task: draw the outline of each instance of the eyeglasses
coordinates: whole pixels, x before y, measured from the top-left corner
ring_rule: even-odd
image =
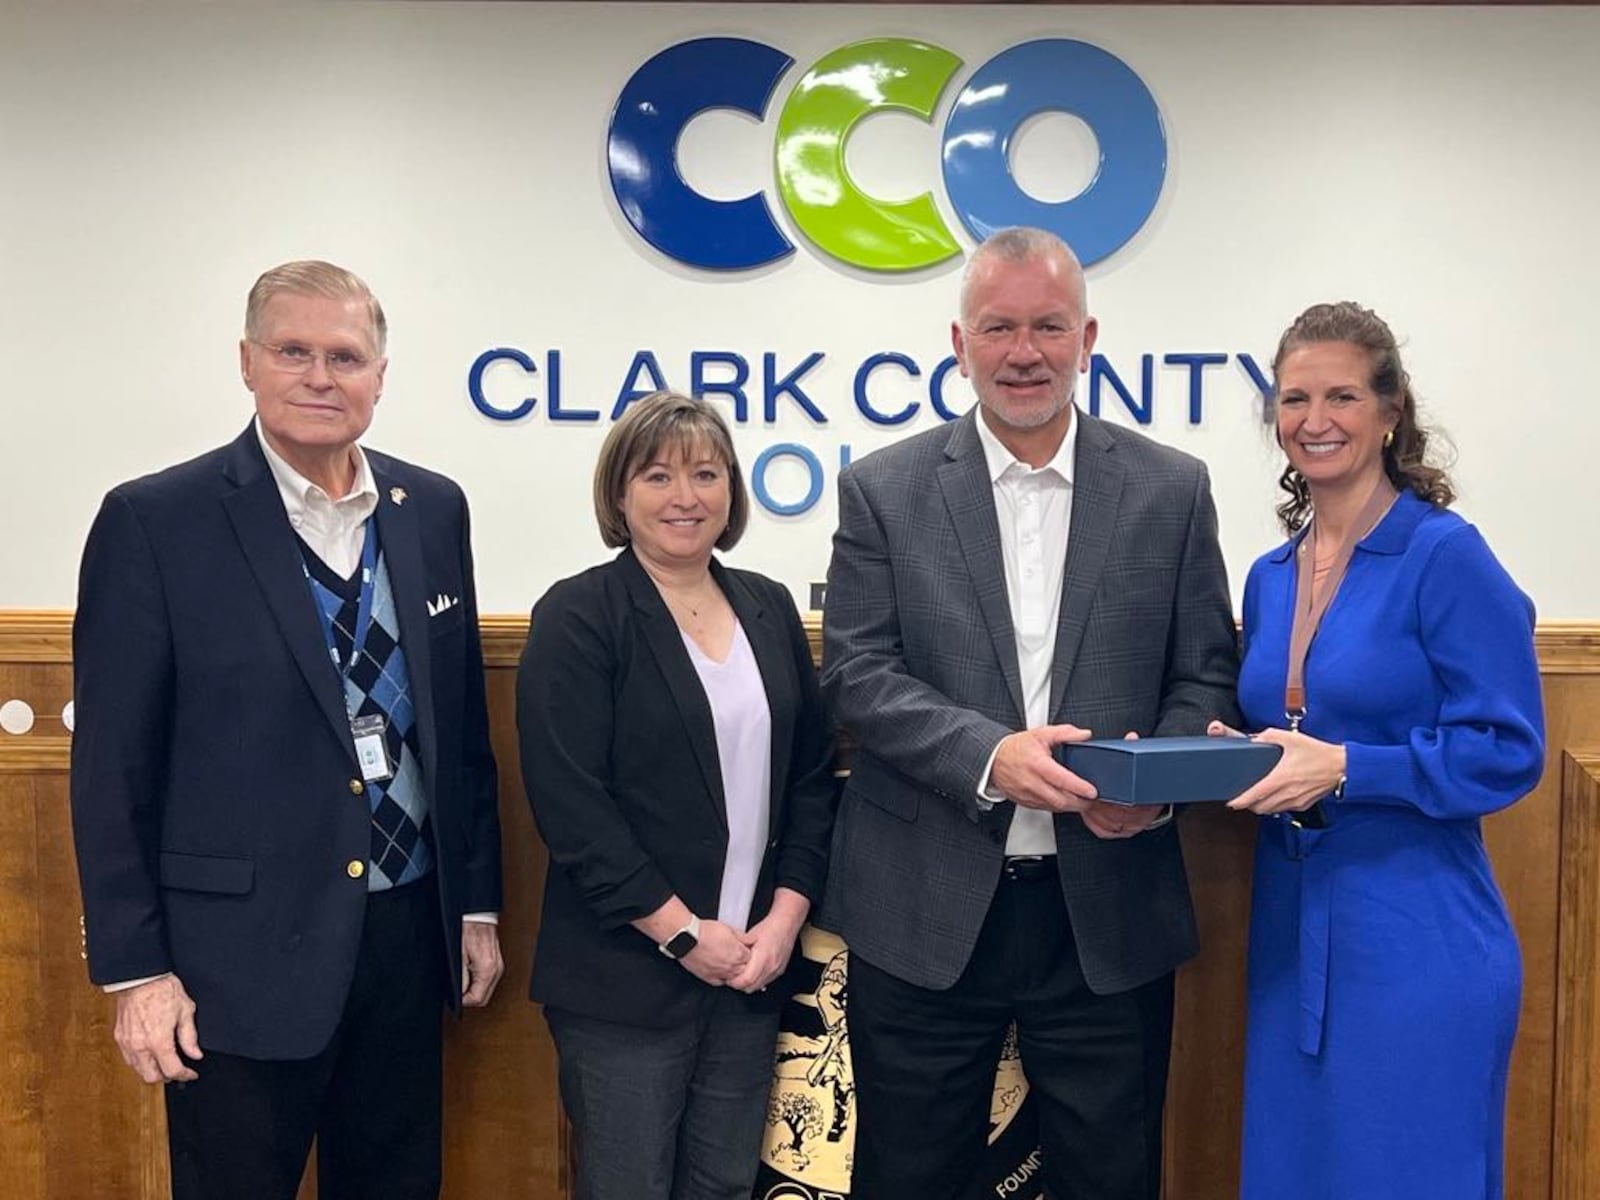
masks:
[[[347,377],[358,375],[371,366],[374,360],[353,351],[340,349],[319,351],[295,342],[276,344],[246,339],[270,353],[276,366],[283,370],[294,373],[307,373],[319,359],[330,374]]]

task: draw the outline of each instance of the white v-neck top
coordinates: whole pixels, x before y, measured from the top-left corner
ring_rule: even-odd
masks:
[[[729,836],[723,871],[717,919],[742,932],[747,926],[769,834],[771,770],[771,715],[761,675],[743,627],[737,623],[727,660],[719,663],[709,657],[687,633],[681,634],[712,710],[726,810]]]

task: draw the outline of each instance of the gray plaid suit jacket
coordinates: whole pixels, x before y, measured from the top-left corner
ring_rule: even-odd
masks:
[[[858,748],[837,821],[829,886],[819,923],[842,934],[853,953],[912,984],[940,990],[954,983],[968,962],[999,881],[1012,804],[980,805],[975,788],[999,739],[1024,727],[1020,682],[992,485],[975,425],[976,408],[954,425],[933,429],[870,455],[843,471],[824,618],[823,688]],[[1078,411],[1074,496],[1050,694],[1051,721],[1092,729],[1098,736],[1199,734],[1212,717],[1234,722],[1237,643],[1208,475],[1201,461]],[[1100,994],[1130,989],[1168,972],[1195,952],[1198,939],[1175,825],[1123,840],[1100,841],[1073,815],[1055,816],[1058,869],[1086,980]]]

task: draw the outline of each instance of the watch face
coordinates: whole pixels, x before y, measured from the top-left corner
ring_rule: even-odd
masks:
[[[698,939],[687,930],[682,930],[666,943],[665,948],[674,959],[680,959],[693,950],[698,945]]]

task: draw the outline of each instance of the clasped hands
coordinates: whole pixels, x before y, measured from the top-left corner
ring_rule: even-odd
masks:
[[[762,991],[786,970],[798,933],[809,911],[809,900],[788,888],[780,887],[776,891],[771,909],[765,917],[742,933],[719,920],[702,919],[698,945],[679,960],[680,964],[703,982],[714,987],[726,986],[747,993]]]
[[[1064,723],[1025,730],[1003,737],[996,750],[989,774],[989,786],[1022,807],[1047,811],[1077,813],[1092,834],[1105,840],[1130,838],[1146,830],[1163,815],[1160,806],[1123,806],[1099,800],[1094,786],[1060,764],[1054,757],[1054,748],[1061,744],[1085,741],[1093,737],[1092,732]],[[1131,732],[1125,738],[1135,740],[1138,734]]]

